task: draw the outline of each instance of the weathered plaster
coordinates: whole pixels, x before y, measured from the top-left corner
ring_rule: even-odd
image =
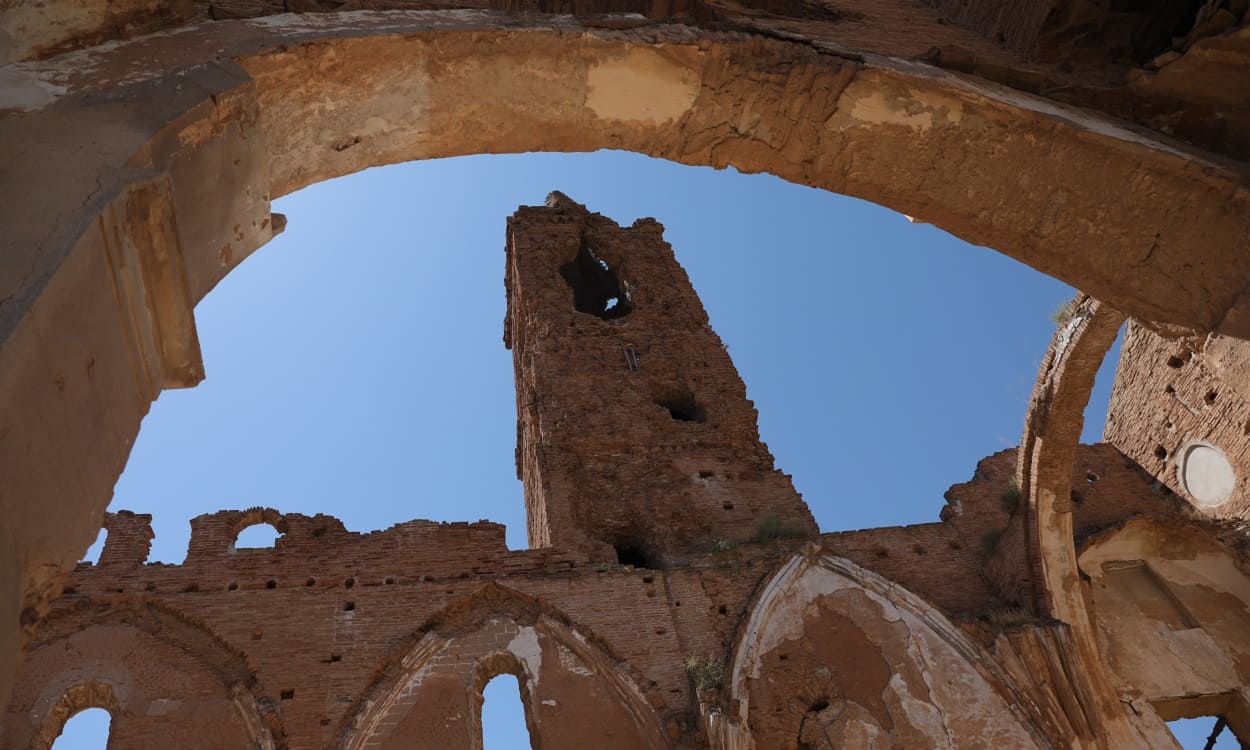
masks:
[[[1008,677],[985,653],[937,611],[912,594],[847,561],[813,551],[792,557],[766,584],[739,636],[730,678],[730,693],[737,705],[729,747],[794,747],[801,727],[771,723],[786,707],[765,702],[773,695],[789,695],[785,687],[807,686],[800,694],[811,702],[853,701],[873,718],[861,718],[836,731],[869,740],[887,726],[893,740],[910,747],[1051,747],[1020,708],[1028,699],[1014,690]],[[869,640],[851,649],[841,648],[835,661],[804,661],[813,644],[829,638],[846,646],[846,626],[836,624],[840,618],[854,624]],[[879,695],[853,687],[866,662],[884,659],[886,681]],[[828,680],[826,688],[814,683],[818,679]],[[876,708],[864,701],[880,701]]]

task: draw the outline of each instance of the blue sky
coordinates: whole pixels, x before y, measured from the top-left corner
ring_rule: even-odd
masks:
[[[243,263],[195,310],[208,379],[196,389],[163,393],[146,420],[110,507],[154,514],[153,561],[180,562],[185,554],[192,515],[264,504],[285,511],[333,514],[355,531],[378,529],[413,518],[496,521],[507,524],[509,547],[525,547],[523,502],[513,463],[515,424],[511,358],[502,341],[505,218],[521,204],[539,204],[555,188],[624,225],[643,215],[658,218],[734,360],[760,413],[760,434],[807,501],[823,531],[936,521],[948,486],[970,479],[978,459],[1017,444],[1030,388],[1054,327],[1051,314],[1074,290],[1019,263],[873,204],[783,182],[770,176],[687,167],[620,152],[467,157],[384,167],[312,186],[274,203],[290,219],[286,232]],[[515,684],[496,679],[487,689],[487,749],[528,747],[514,704],[503,718],[492,715]],[[1104,367],[1089,414],[1086,441],[1100,435],[1112,371]]]

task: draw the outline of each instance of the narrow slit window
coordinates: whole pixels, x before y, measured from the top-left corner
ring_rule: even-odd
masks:
[[[514,675],[505,673],[492,678],[482,690],[483,703],[481,718],[484,750],[515,750],[522,747],[532,747],[525,718],[525,713],[518,680]]]

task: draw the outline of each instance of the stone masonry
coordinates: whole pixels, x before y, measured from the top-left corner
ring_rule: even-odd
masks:
[[[523,208],[508,221],[507,287],[509,304],[504,339],[514,353],[518,420],[517,470],[524,483],[531,547],[554,545],[584,550],[596,561],[661,564],[677,561],[713,545],[746,542],[762,523],[793,536],[809,536],[817,531],[810,512],[760,441],[755,410],[721,340],[711,328],[697,296],[654,220],[639,220],[626,230],[556,192],[543,208]]]
[[[757,437],[754,408],[656,221],[644,218],[626,229],[555,192],[544,207],[523,207],[508,221],[506,342],[513,349],[518,393],[518,473],[523,478],[532,549],[508,552],[499,524],[412,521],[367,534],[348,532],[337,519],[258,508],[197,516],[183,565],[147,564],[151,517],[120,511],[106,516],[107,542],[98,564],[79,564],[24,655],[16,687],[0,727],[3,748],[48,748],[70,715],[89,706],[110,710],[110,748],[480,748],[482,689],[498,674],[517,675],[532,745],[545,748],[1010,748],[1111,747],[1095,690],[1074,667],[1083,657],[1073,631],[1011,595],[1032,575],[1027,556],[999,554],[1028,510],[1014,449],[983,459],[969,482],[952,487],[938,523],[823,534]],[[1142,712],[1134,728],[1145,747],[1173,748],[1163,721],[1186,715],[1221,715],[1244,737],[1250,664],[1250,591],[1244,534],[1193,507],[1112,445],[1079,446],[1071,470],[1073,533],[1094,588],[1095,618],[1118,696]],[[1169,678],[1135,656],[1134,639],[1186,665]],[[236,548],[240,531],[266,523],[281,534],[271,549]]]

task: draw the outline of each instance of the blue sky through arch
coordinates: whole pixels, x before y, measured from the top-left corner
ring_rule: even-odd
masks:
[[[525,547],[524,510],[513,463],[515,416],[511,356],[502,343],[505,220],[520,204],[539,204],[555,188],[626,226],[643,215],[658,218],[759,408],[761,435],[809,503],[823,531],[936,521],[947,486],[970,479],[979,458],[1016,445],[1036,370],[1054,327],[1049,315],[1073,290],[1018,263],[873,204],[783,182],[770,176],[692,168],[621,152],[468,157],[388,166],[312,186],[274,203],[290,219],[286,232],[246,261],[196,308],[208,379],[194,390],[164,392],[147,417],[111,507],[154,514],[153,560],[180,562],[185,554],[191,515],[266,505],[285,511],[335,514],[352,530],[376,529],[414,518],[503,522],[512,548]],[[1111,377],[1103,372],[1085,438],[1100,434]]]
[[[99,708],[89,708],[75,714],[68,719],[60,735],[53,741],[52,750],[105,750],[112,718],[107,710]]]

